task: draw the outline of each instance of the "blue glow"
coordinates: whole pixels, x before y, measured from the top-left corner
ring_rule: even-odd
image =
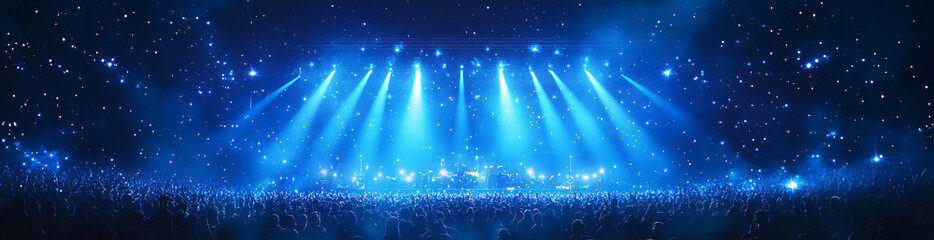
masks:
[[[796,190],[799,186],[799,184],[794,180],[790,180],[785,184],[785,188],[786,187],[791,190]]]
[[[293,160],[296,156],[300,154],[302,148],[299,148],[308,136],[307,132],[313,119],[314,119],[324,99],[327,90],[332,81],[336,71],[331,71],[325,79],[314,91],[309,99],[307,99],[289,123],[285,127],[281,133],[276,136],[274,144],[265,150],[272,156],[270,161],[277,162],[284,160]],[[256,170],[264,171],[273,170],[261,167]],[[258,164],[262,164],[266,160],[260,160]],[[261,156],[265,152],[259,152]]]
[[[403,114],[402,121],[397,128],[395,134],[394,151],[391,159],[398,159],[397,164],[409,166],[422,166],[428,168],[422,161],[429,161],[438,156],[434,152],[436,142],[431,141],[432,135],[429,129],[430,117],[427,113],[426,106],[423,100],[423,95],[422,72],[416,64],[415,75],[406,110]]]
[[[466,96],[464,82],[464,72],[462,70],[459,72],[458,93],[456,110],[455,141],[454,140],[455,146],[468,146],[469,126],[467,111]],[[467,155],[463,148],[455,147],[457,152],[455,152],[456,156],[463,156]],[[459,66],[463,69],[463,65]],[[462,158],[457,160],[463,160]]]
[[[667,69],[663,71],[663,75],[666,77],[669,77],[671,75],[672,71],[671,69]]]
[[[668,161],[664,156],[659,148],[655,145],[652,137],[646,134],[638,125],[634,124],[634,120],[617,100],[603,86],[589,71],[585,70],[587,77],[594,89],[608,116],[610,116],[611,122],[622,139],[626,147],[626,152],[635,165],[641,168],[649,169],[653,168],[657,169],[664,168]],[[642,86],[623,75],[620,75],[653,101],[661,101],[660,97],[656,96]],[[661,159],[654,159],[651,161],[636,161],[650,157],[656,158],[661,156]],[[674,114],[680,117],[680,111],[673,111]],[[642,155],[636,152],[641,151]]]
[[[656,105],[660,107],[668,114],[674,119],[680,121],[687,122],[689,121],[688,116],[686,113],[676,106],[672,104],[667,100],[635,81],[625,75],[621,74],[619,75],[623,78],[637,89],[641,93],[647,97]],[[592,76],[589,72],[585,72],[588,74],[588,78],[592,80],[592,84],[593,82],[596,87],[598,83]]]
[[[547,132],[549,147],[552,159],[562,160],[573,154],[570,147],[570,138],[565,130],[566,128],[560,116],[554,106],[548,94],[542,86],[535,73],[530,71],[531,78],[532,78],[536,96],[541,110],[541,114],[545,125],[545,131]],[[555,169],[555,166],[548,166],[548,169]],[[551,163],[555,161],[546,161],[546,163]]]
[[[583,141],[588,151],[589,158],[578,158],[587,160],[587,162],[580,163],[587,167],[595,167],[597,160],[604,160],[617,161],[621,160],[616,151],[617,147],[613,147],[608,144],[604,131],[601,131],[598,123],[595,117],[572,91],[553,71],[549,70],[565,102],[578,129],[583,137]]]
[[[372,159],[376,161],[380,160],[375,156],[378,156],[380,150],[379,137],[382,131],[383,120],[385,115],[386,104],[391,76],[393,75],[391,71],[386,74],[385,79],[380,87],[363,123],[362,132],[359,137],[360,141],[352,157],[362,161],[364,159]]]
[[[257,75],[257,72],[256,71],[251,69],[248,74],[252,77]]]
[[[517,100],[512,98],[504,73],[504,64],[500,63],[497,72],[499,83],[500,107],[500,111],[495,113],[500,122],[500,134],[499,138],[500,144],[501,157],[512,160],[517,160],[525,155],[527,148],[527,140],[523,139],[525,132],[525,127],[520,123],[524,122],[518,118],[523,115],[518,113],[515,104]]]
[[[355,108],[372,73],[370,69],[363,78],[349,94],[335,114],[324,127],[318,139],[316,139],[313,155],[330,157],[336,149],[335,145],[338,143],[343,132],[348,126],[348,119]]]
[[[812,68],[812,64],[810,62],[805,64],[805,68],[810,69]]]
[[[255,104],[251,104],[251,107],[237,118],[237,121],[232,125],[240,125],[245,123],[249,119],[258,113],[261,112],[278,96],[301,77],[300,75],[291,80],[268,95],[263,99]]]

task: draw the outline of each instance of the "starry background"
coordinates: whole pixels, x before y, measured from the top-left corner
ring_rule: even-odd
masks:
[[[870,164],[879,157],[896,164],[929,163],[932,142],[931,41],[931,3],[927,1],[423,1],[155,1],[10,1],[0,2],[0,134],[6,163],[52,167],[79,166],[105,170],[138,170],[231,177],[246,176],[245,170],[265,163],[263,157],[269,150],[309,93],[333,68],[337,73],[313,125],[322,126],[369,68],[374,71],[357,109],[342,126],[342,142],[323,147],[334,150],[326,156],[307,155],[286,166],[294,174],[330,168],[347,175],[341,156],[357,147],[352,143],[386,70],[395,68],[381,144],[391,145],[410,91],[413,64],[420,64],[433,137],[425,148],[430,162],[470,159],[508,164],[523,162],[557,173],[560,168],[541,141],[529,140],[531,151],[517,160],[498,159],[493,133],[503,129],[491,115],[499,104],[496,66],[504,68],[529,139],[544,139],[538,104],[527,68],[536,70],[566,125],[575,123],[545,69],[556,70],[594,116],[601,129],[614,129],[581,70],[587,67],[620,102],[644,135],[652,136],[657,151],[644,152],[649,161],[663,161],[658,169],[634,169],[641,174],[676,175],[680,179],[703,179],[735,172],[788,171]],[[465,141],[450,141],[457,96],[457,73],[464,64],[470,129]],[[253,104],[298,75],[303,77],[247,124],[230,124]],[[655,102],[626,82],[620,74],[631,77],[665,102]],[[569,128],[571,149],[584,149],[582,131]],[[589,163],[594,167],[625,165],[627,161],[601,160]],[[313,149],[315,126],[306,141],[290,148]],[[218,138],[233,129],[243,133],[231,139]],[[667,109],[679,109],[684,118],[672,117]],[[596,154],[581,153],[581,158],[597,159]],[[390,163],[374,158],[374,166]]]

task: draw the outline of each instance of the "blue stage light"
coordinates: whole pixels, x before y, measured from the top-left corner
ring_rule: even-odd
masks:
[[[506,65],[500,62],[497,73],[500,90],[500,111],[495,113],[499,118],[500,122],[499,133],[499,150],[501,159],[520,160],[528,151],[528,140],[523,139],[523,135],[526,135],[526,129],[522,123],[524,122],[520,117],[525,115],[519,113],[520,108],[514,107],[518,99],[513,99],[506,81],[503,67]]]
[[[292,160],[304,150],[300,147],[308,136],[307,132],[312,121],[315,117],[325,97],[326,92],[337,70],[330,72],[326,79],[315,89],[309,100],[305,102],[295,115],[292,120],[288,123],[280,134],[276,136],[276,141],[268,148],[257,153],[262,154],[270,153],[270,158],[277,160]],[[267,174],[273,173],[277,171],[276,169],[270,169],[261,165],[257,170]]]
[[[791,190],[796,190],[799,186],[799,184],[794,180],[790,180],[785,184],[785,188],[786,187]]]
[[[465,150],[468,145],[469,128],[466,98],[466,92],[464,82],[464,73],[462,69],[459,73],[458,94],[456,106],[455,131],[455,136],[454,146],[465,146],[464,148],[458,147],[453,147],[458,150],[453,153],[459,158],[455,159],[460,163],[463,160],[461,156],[467,155]],[[460,68],[464,68],[462,64]]]
[[[638,91],[650,99],[656,106],[660,106],[664,112],[668,114],[677,121],[690,123],[689,119],[687,114],[679,108],[670,103],[665,99],[657,94],[653,91],[647,88],[623,74],[619,74],[631,84],[639,90]],[[588,71],[587,73],[589,78],[594,79],[592,75]],[[596,82],[596,80],[592,80],[592,84]]]
[[[568,155],[572,154],[570,138],[567,133],[565,125],[553,104],[551,99],[534,72],[530,71],[531,79],[532,77],[535,92],[541,113],[541,117],[544,122],[545,131],[549,133],[547,138],[550,151],[550,156],[554,159],[563,159]],[[543,161],[550,164],[553,161]],[[553,165],[548,169],[555,169]]]
[[[433,135],[430,130],[433,125],[431,119],[427,106],[424,102],[423,95],[422,73],[417,63],[412,88],[401,122],[396,122],[393,145],[392,158],[398,159],[396,164],[401,164],[407,166],[420,166],[427,167],[427,163],[423,165],[421,161],[428,161],[437,156],[434,151],[436,147],[432,146],[440,143],[431,140]],[[412,170],[415,172],[419,170],[428,170],[425,168]]]
[[[372,73],[370,69],[363,78],[350,93],[341,105],[340,109],[333,116],[325,125],[316,142],[312,154],[319,156],[330,156],[334,153],[336,149],[335,145],[337,144],[351,114],[355,108]],[[357,167],[362,168],[363,164],[362,163]]]
[[[383,121],[385,113],[386,104],[390,79],[392,75],[391,69],[386,75],[385,79],[380,87],[363,123],[362,133],[358,135],[359,141],[356,148],[351,156],[361,158],[357,160],[363,161],[365,160],[370,161],[375,160],[379,150],[379,137],[383,128]]]
[[[602,159],[614,161],[620,160],[619,156],[616,150],[617,148],[611,146],[606,140],[605,132],[601,130],[595,115],[590,112],[572,90],[557,76],[555,72],[550,70],[549,72],[552,76],[566,104],[577,127],[581,133],[583,141],[591,157],[587,158],[592,162],[584,163],[585,167],[589,167],[586,165],[593,165],[595,160]]]

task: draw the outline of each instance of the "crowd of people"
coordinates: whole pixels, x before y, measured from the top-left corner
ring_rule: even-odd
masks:
[[[930,226],[930,217],[934,216],[932,182],[926,169],[903,168],[892,170],[846,168],[826,171],[802,178],[807,184],[790,187],[780,179],[757,179],[755,186],[712,182],[641,191],[409,191],[382,192],[316,191],[312,192],[266,191],[214,185],[189,179],[67,170],[43,170],[7,165],[0,176],[0,238],[9,239],[388,239],[754,239],[933,239],[934,231]]]

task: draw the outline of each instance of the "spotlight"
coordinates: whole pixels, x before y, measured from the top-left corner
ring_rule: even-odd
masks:
[[[798,188],[798,184],[797,182],[793,180],[789,180],[786,184],[786,187],[791,190],[794,190]]]
[[[526,171],[527,174],[531,176],[534,176],[534,170],[532,168],[528,168]]]
[[[407,176],[403,179],[407,182],[412,182],[413,180],[413,176],[411,175]]]
[[[882,160],[883,156],[884,155],[879,154],[881,155],[873,156],[875,157],[871,160],[874,162],[880,162]]]
[[[441,175],[444,176],[448,176],[449,173],[448,173],[446,169],[441,169],[440,172]]]
[[[662,72],[665,77],[669,77],[671,74],[671,69],[667,69]]]
[[[600,174],[605,174],[605,172],[604,168],[600,168],[599,171]]]
[[[404,175],[405,173],[404,169],[400,169],[399,172],[400,175]]]
[[[538,45],[534,45],[530,47],[530,50],[533,52],[539,52],[539,47]]]
[[[251,69],[249,73],[248,72],[249,76],[250,76],[252,77],[257,75],[257,72],[255,70]]]

